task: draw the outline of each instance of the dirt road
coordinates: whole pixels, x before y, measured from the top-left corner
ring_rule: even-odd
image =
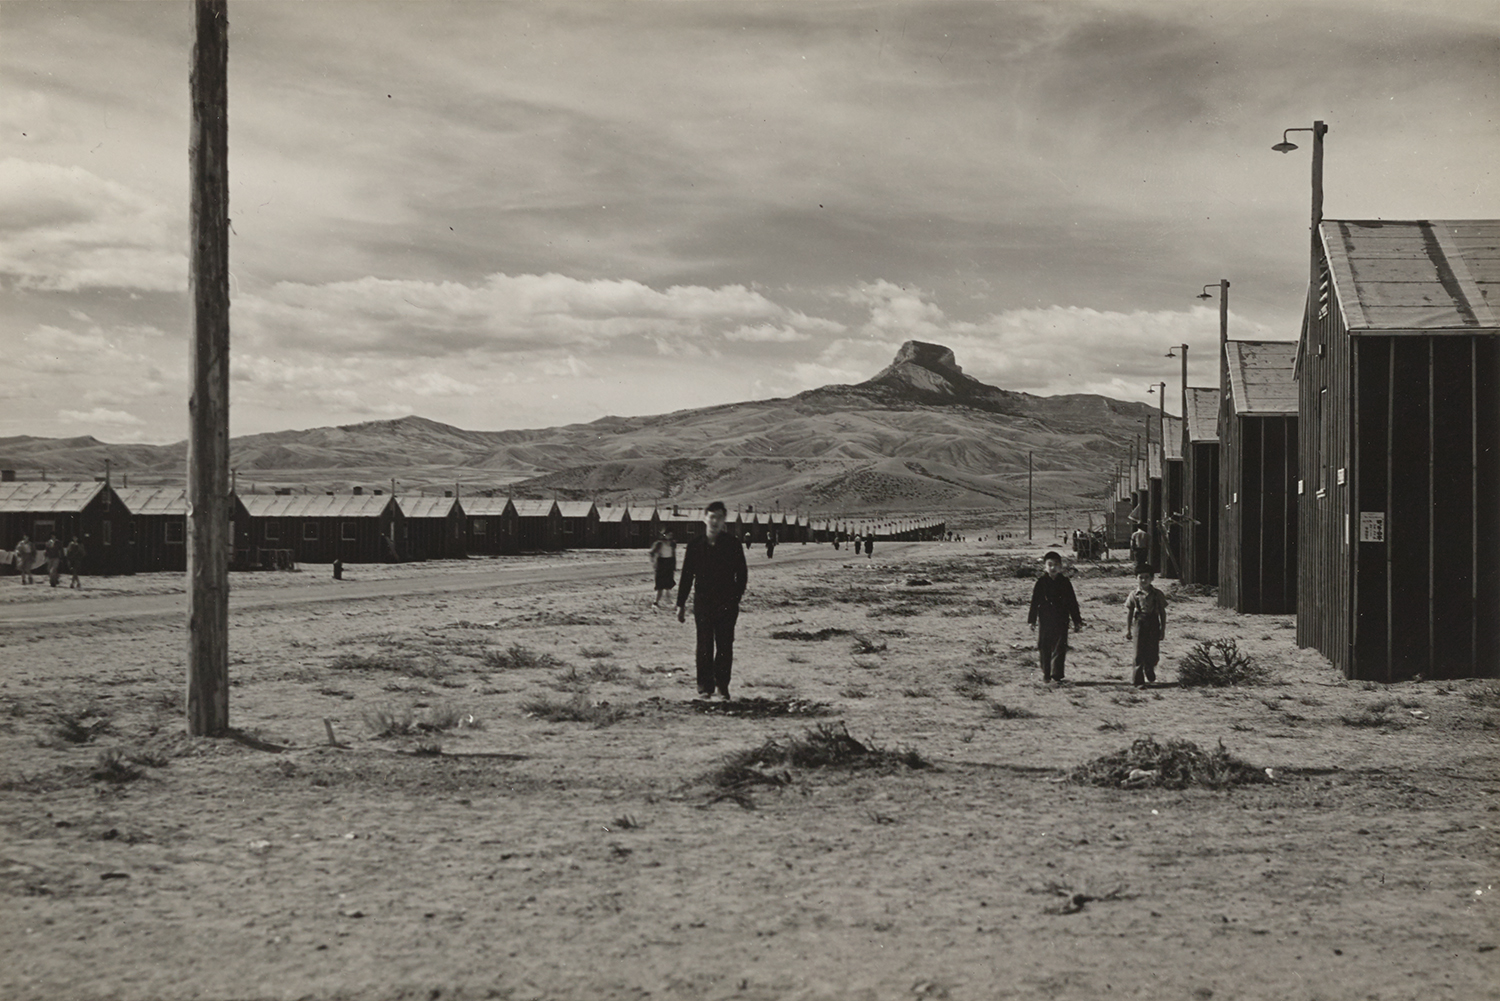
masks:
[[[593,580],[611,582],[635,576],[645,581],[648,575],[641,553],[598,553],[599,560],[562,564],[516,563],[498,560],[477,567],[453,562],[418,565],[402,576],[361,579],[373,570],[351,565],[344,581],[334,581],[321,566],[317,575],[261,575],[255,590],[232,590],[230,601],[231,612],[330,602],[478,591],[547,584],[570,585]],[[64,600],[33,600],[0,604],[0,625],[33,625],[186,614],[186,591],[178,589],[163,593],[97,595],[59,590],[48,596]],[[855,557],[850,551],[810,545],[781,547],[774,565]],[[883,544],[883,555],[899,554],[913,544]],[[253,575],[232,574],[232,589]],[[751,571],[770,562],[752,554]]]

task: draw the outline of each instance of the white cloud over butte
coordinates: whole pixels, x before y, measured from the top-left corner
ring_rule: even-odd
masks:
[[[677,284],[661,291],[634,280],[583,280],[553,274],[492,274],[477,284],[365,278],[317,285],[280,281],[263,292],[236,300],[236,319],[245,321],[244,332],[260,346],[283,345],[347,352],[432,357],[471,351],[502,353],[576,347],[597,348],[627,338],[700,339],[710,334],[751,341],[792,341],[843,330],[842,324],[785,307],[741,284],[710,288]]]

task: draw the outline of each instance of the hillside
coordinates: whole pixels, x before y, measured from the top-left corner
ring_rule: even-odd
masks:
[[[238,437],[231,442],[232,464],[243,482],[306,484],[332,488],[397,478],[406,490],[458,484],[466,491],[503,487],[538,496],[700,500],[712,496],[824,511],[903,510],[1006,507],[1025,500],[1027,453],[1033,452],[1039,502],[1068,505],[1096,492],[1151,408],[1092,395],[1040,397],[990,386],[965,374],[946,347],[914,341],[904,344],[890,366],[862,384],[823,386],[794,396],[543,429],[493,432],[468,431],[420,417]],[[60,477],[99,474],[107,457],[117,472],[145,482],[181,480],[186,446],[107,445],[92,438],[50,439],[0,438],[0,465],[28,476],[40,468]]]

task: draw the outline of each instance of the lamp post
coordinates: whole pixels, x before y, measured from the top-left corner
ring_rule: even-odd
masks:
[[[1183,423],[1184,447],[1186,447],[1186,428],[1188,379],[1187,374],[1187,358],[1189,345],[1185,344],[1180,344],[1169,350],[1165,357],[1172,358],[1177,356],[1175,352],[1181,351],[1181,412]]]
[[[1310,277],[1312,284],[1316,286],[1318,279],[1317,269],[1319,236],[1318,231],[1323,215],[1323,163],[1324,153],[1323,138],[1330,131],[1323,121],[1318,120],[1309,128],[1293,128],[1284,130],[1282,141],[1271,147],[1273,151],[1288,153],[1300,147],[1286,139],[1291,131],[1307,131],[1313,133],[1312,148],[1311,183],[1312,188]]]
[[[1219,342],[1220,395],[1221,411],[1228,389],[1227,333],[1228,329],[1228,299],[1230,283],[1227,279],[1222,279],[1218,284],[1219,292]],[[1203,291],[1196,297],[1200,299],[1209,299],[1213,297],[1208,290],[1214,286],[1210,284],[1203,286]]]

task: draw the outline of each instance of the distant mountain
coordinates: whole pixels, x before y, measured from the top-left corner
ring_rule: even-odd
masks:
[[[795,396],[543,429],[494,432],[468,431],[419,417],[238,437],[231,442],[231,460],[241,482],[309,484],[328,489],[397,478],[404,490],[460,485],[462,492],[503,487],[516,493],[565,498],[706,500],[714,495],[735,501],[825,511],[910,510],[1004,507],[1025,499],[1028,452],[1033,456],[1039,503],[1073,505],[1096,492],[1151,408],[1092,395],[1040,397],[990,386],[963,373],[951,350],[940,345],[909,340],[885,369],[864,383],[821,387]],[[152,481],[182,478],[186,444],[155,446],[106,445],[92,438],[62,439],[0,438],[0,467],[78,476],[102,473],[106,457],[117,472]]]

